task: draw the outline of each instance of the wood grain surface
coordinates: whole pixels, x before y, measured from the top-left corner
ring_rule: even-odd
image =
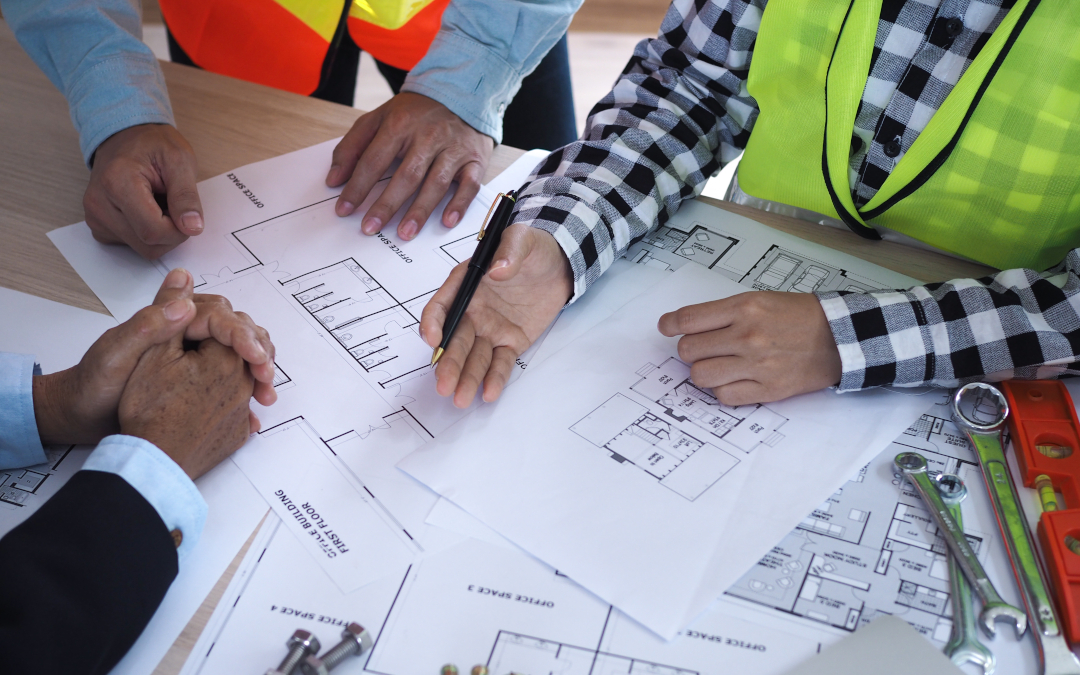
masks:
[[[0,124],[3,136],[0,157],[0,285],[105,314],[104,307],[46,237],[50,230],[83,220],[82,199],[89,173],[83,162],[64,98],[23,52],[5,23],[0,22]],[[194,148],[199,162],[200,180],[343,135],[362,111],[168,63],[162,63],[178,126]],[[851,233],[708,199],[710,203],[812,241],[845,251],[899,272],[927,281],[986,274],[990,268],[892,243],[866,241]],[[248,541],[154,674],[177,674],[237,566]],[[496,149],[484,180],[492,178],[519,156],[522,151],[502,146]]]

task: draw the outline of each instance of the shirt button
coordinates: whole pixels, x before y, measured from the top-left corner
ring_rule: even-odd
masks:
[[[174,544],[177,549],[181,546],[183,539],[183,535],[181,529],[173,529],[170,533],[173,540]]]
[[[498,107],[498,112],[501,113],[505,112],[507,105],[504,103],[500,103]]]
[[[964,26],[963,21],[959,18],[954,17],[949,19],[945,22],[945,31],[948,37],[953,38],[957,37],[963,30]]]
[[[890,158],[895,158],[900,154],[901,148],[900,143],[895,140],[891,140],[883,145],[883,151],[886,156]]]

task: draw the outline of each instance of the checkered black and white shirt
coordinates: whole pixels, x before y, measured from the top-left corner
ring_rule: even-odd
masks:
[[[592,109],[583,138],[550,154],[519,192],[516,220],[552,233],[568,257],[575,275],[575,299],[639,238],[674,215],[682,201],[698,195],[707,179],[744,149],[759,112],[745,85],[766,0],[673,0],[656,39],[642,41],[611,92]],[[902,291],[818,294],[844,362],[840,391],[887,384],[952,386],[971,380],[1080,374],[1080,286],[1080,248],[1051,271],[1011,270],[978,280],[957,280]],[[857,205],[869,201],[933,115],[1010,8],[1014,0],[884,0],[869,75],[854,128],[849,179]]]

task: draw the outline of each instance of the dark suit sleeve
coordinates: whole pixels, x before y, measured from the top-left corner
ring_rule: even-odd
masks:
[[[106,472],[80,471],[32,516],[0,540],[0,651],[3,671],[69,675],[106,673],[124,656],[153,615],[178,571],[177,554],[173,540],[156,510],[120,476]]]

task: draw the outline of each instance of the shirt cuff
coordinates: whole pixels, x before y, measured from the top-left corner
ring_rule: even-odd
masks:
[[[838,391],[843,392],[885,385],[912,387],[932,385],[953,386],[952,382],[936,381],[934,328],[928,325],[923,306],[916,294],[909,291],[885,291],[864,293],[835,291],[816,294],[827,318],[842,361],[842,375]]]
[[[500,55],[479,42],[457,33],[441,30],[437,35],[426,55],[408,75],[400,91],[421,94],[441,103],[476,130],[493,138],[496,143],[501,143],[503,114],[520,87],[523,75],[516,70]]]
[[[97,148],[112,135],[124,129],[141,124],[175,124],[164,78],[157,60],[151,55],[122,55],[106,59],[89,70],[73,83],[65,94],[69,104],[73,123],[80,136],[80,147],[88,167]]]
[[[113,473],[120,476],[139,492],[157,512],[170,532],[179,531],[180,537],[177,553],[181,562],[195,547],[206,521],[208,506],[193,482],[173,460],[153,444],[140,438],[123,435],[114,435],[104,438],[87,459],[82,469]]]
[[[0,353],[0,468],[13,468],[30,466],[45,463],[46,457],[39,435],[33,404],[33,376],[36,370],[34,357],[28,355]]]

